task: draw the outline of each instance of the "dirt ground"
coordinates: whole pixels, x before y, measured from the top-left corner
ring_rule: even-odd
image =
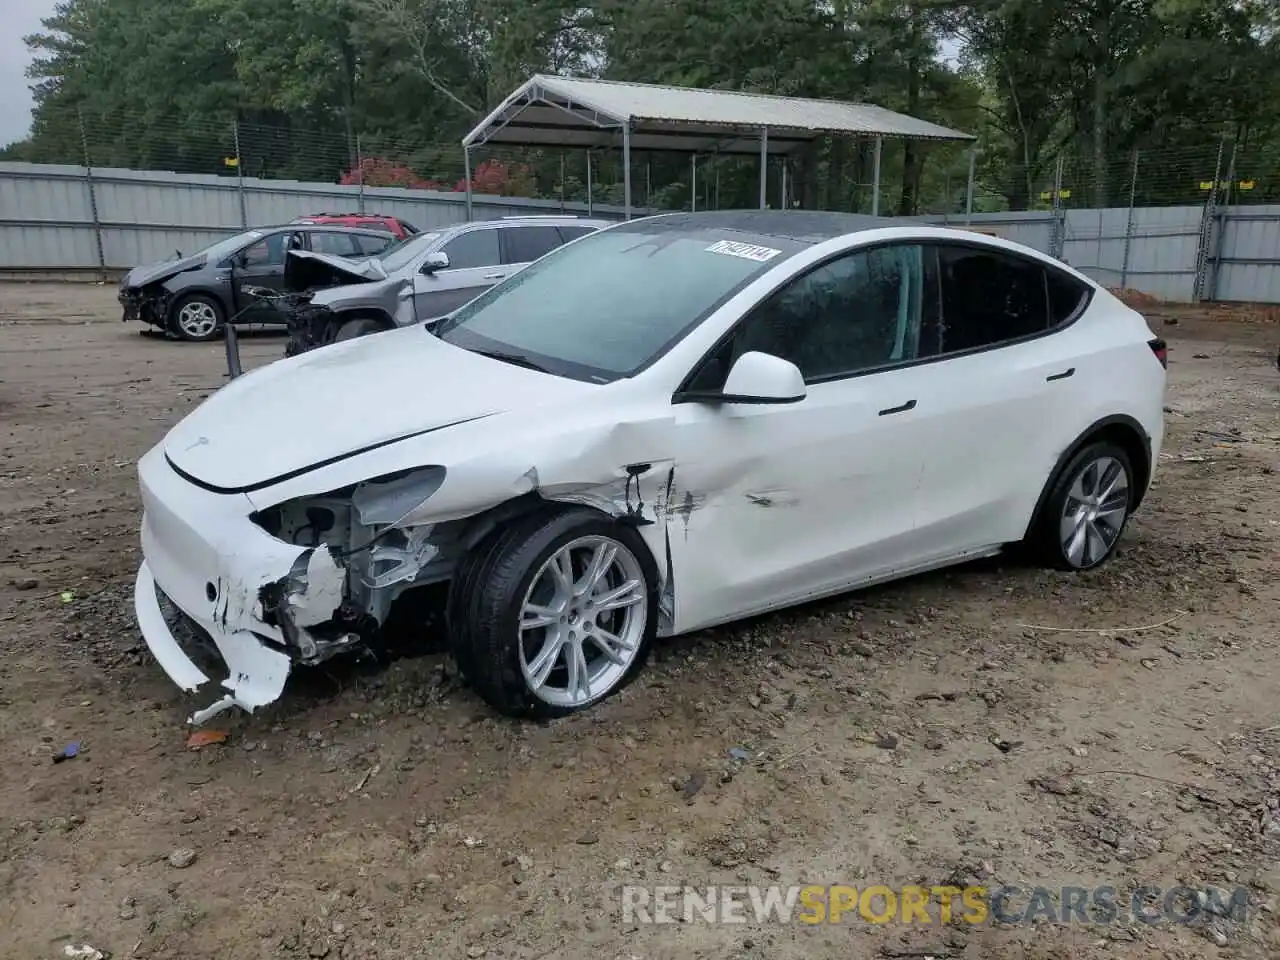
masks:
[[[336,665],[296,677],[281,704],[226,722],[227,744],[188,751],[184,719],[192,706],[151,660],[131,619],[139,517],[134,461],[223,379],[222,346],[167,343],[120,324],[110,286],[3,284],[0,296],[0,958],[44,960],[86,943],[116,958],[593,958],[920,958],[1275,957],[1280,951],[1280,636],[1280,373],[1274,364],[1280,326],[1192,309],[1146,308],[1171,346],[1168,438],[1155,487],[1111,565],[1078,577],[988,561],[661,644],[646,674],[622,695],[585,715],[538,726],[499,719],[454,679],[440,655],[405,657],[387,665]],[[853,911],[840,923],[624,923],[621,886],[802,884],[1116,887],[1123,906],[1137,886],[1245,889],[1245,913],[1204,910],[1191,922],[961,922],[871,924]],[[259,335],[244,342],[249,366],[281,355],[282,339]],[[51,755],[78,740],[80,756],[55,765]]]

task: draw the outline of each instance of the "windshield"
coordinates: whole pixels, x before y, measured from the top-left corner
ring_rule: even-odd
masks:
[[[405,267],[426,249],[433,241],[439,238],[440,234],[436,233],[416,234],[416,235],[389,246],[378,258],[383,270],[389,275]]]
[[[261,231],[251,230],[221,240],[194,252],[191,256],[199,256],[206,255],[212,261],[221,260],[235,252],[243,246],[260,239],[265,235]]]
[[[677,219],[637,222],[596,233],[552,252],[456,311],[435,329],[438,337],[465,349],[514,355],[559,375],[604,382],[633,375],[674,345],[730,295],[804,245],[795,242],[709,226],[692,227]]]

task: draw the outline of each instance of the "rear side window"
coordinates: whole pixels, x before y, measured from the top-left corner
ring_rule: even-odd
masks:
[[[1045,268],[1045,275],[1049,314],[1050,327],[1058,327],[1073,320],[1084,307],[1090,296],[1090,288],[1062,272],[1051,268]]]
[[[343,257],[352,257],[361,255],[354,235],[334,232],[313,232],[311,238],[313,251]]]
[[[564,242],[567,243],[582,236],[595,232],[594,228],[582,226],[561,226],[557,228],[562,237]]]
[[[928,337],[936,353],[950,353],[991,346],[1047,331],[1050,327],[1045,267],[1037,262],[997,251],[965,246],[938,246],[937,262],[940,297],[939,327],[936,337]]]
[[[389,233],[386,237],[362,235],[357,235],[354,239],[362,255],[372,255],[380,253],[388,248],[395,240]]]
[[[494,266],[501,262],[497,228],[471,230],[459,235],[444,246],[442,250],[449,258],[449,269],[463,269]]]
[[[538,259],[563,243],[557,227],[549,225],[506,227],[502,229],[506,248],[505,262],[509,264],[528,263]]]

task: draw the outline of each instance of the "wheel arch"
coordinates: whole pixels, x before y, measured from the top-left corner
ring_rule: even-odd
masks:
[[[330,323],[332,327],[332,334],[336,336],[337,331],[348,322],[365,319],[376,321],[385,330],[391,330],[397,328],[394,319],[382,308],[371,305],[360,305],[334,312]]]
[[[1097,420],[1087,428],[1062,452],[1046,480],[1027,525],[1027,533],[1034,529],[1056,482],[1071,459],[1089,444],[1103,440],[1115,443],[1125,451],[1135,474],[1134,493],[1129,512],[1136,511],[1144,500],[1153,471],[1151,439],[1138,420],[1126,414],[1116,414]]]

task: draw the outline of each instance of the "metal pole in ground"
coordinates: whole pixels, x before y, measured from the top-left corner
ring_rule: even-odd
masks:
[[[1232,194],[1236,176],[1236,163],[1238,147],[1238,140],[1234,140],[1226,179],[1224,199],[1217,206],[1215,213],[1214,245],[1212,271],[1208,278],[1206,299],[1211,302],[1216,301],[1221,267],[1222,254],[1224,245],[1228,213],[1232,200]]]
[[[1127,287],[1135,214],[1136,186],[1139,167],[1139,151],[1135,149],[1133,153],[1133,158],[1127,217],[1123,250],[1120,285],[1122,290]]]
[[[243,172],[243,166],[238,121],[233,121],[233,138],[237,176],[237,189],[241,223],[242,229],[248,229],[247,210]]]
[[[1064,157],[1060,154],[1057,159],[1051,207],[1052,226],[1051,231],[1050,255],[1058,259],[1062,259],[1065,246],[1064,229],[1064,217],[1061,207],[1061,196],[1064,172]]]
[[[873,162],[873,191],[871,216],[878,216],[880,203],[881,169],[883,137],[877,136],[874,143]]]
[[[473,219],[473,196],[470,157],[470,147],[464,144],[464,163],[466,215],[466,221],[470,223]]]
[[[966,225],[971,225],[973,212],[975,193],[975,181],[977,146],[973,145],[969,152],[967,188],[966,192],[965,221]]]
[[[560,152],[560,169],[559,188],[560,210],[563,213],[565,209],[565,189],[566,167],[566,160],[564,151]]]
[[[589,217],[593,214],[593,193],[592,170],[592,158],[590,148],[586,153],[586,177],[587,199],[587,211]]]
[[[105,259],[102,229],[96,194],[96,189],[93,177],[92,164],[88,143],[86,129],[83,117],[83,112],[78,110],[78,117],[82,149],[85,166],[85,177],[92,221],[95,236],[96,250],[100,280],[106,282]]]
[[[761,128],[760,152],[759,187],[759,209],[764,210],[767,205],[767,169],[768,147],[768,127]]]
[[[630,123],[623,127],[623,155],[624,177],[624,216],[627,221],[631,219],[632,196],[631,181],[631,138]]]
[[[365,188],[362,145],[361,136],[357,133],[356,140],[356,149],[358,180],[358,210],[360,214],[365,214]]]
[[[691,155],[691,177],[690,194],[691,212],[697,212],[697,200],[696,196],[697,182],[697,155],[695,153]]]

